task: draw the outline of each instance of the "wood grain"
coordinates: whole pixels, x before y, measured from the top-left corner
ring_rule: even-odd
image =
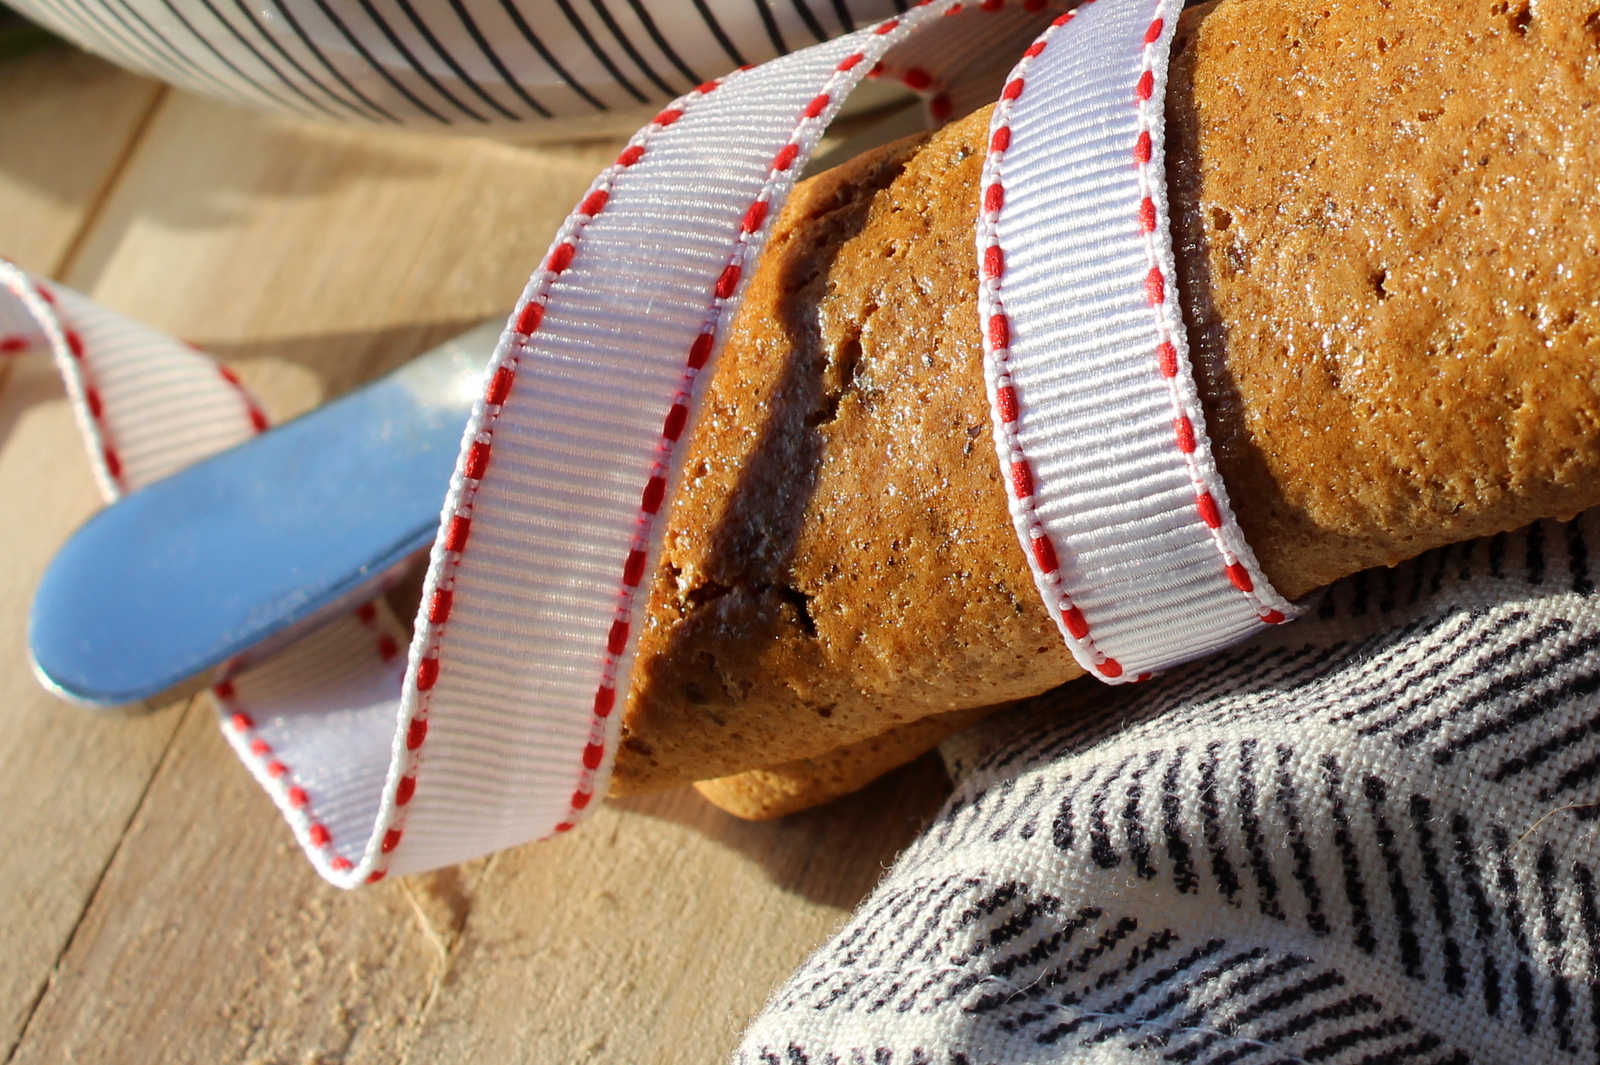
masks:
[[[912,764],[845,800],[780,821],[758,824],[736,820],[687,789],[644,798],[614,801],[581,830],[555,844],[536,844],[497,855],[476,885],[451,972],[408,1060],[415,1065],[449,1065],[460,1062],[625,1062],[696,1065],[724,1060],[771,991],[837,927],[932,814],[947,789],[942,769],[931,759]]]
[[[354,895],[328,889],[303,861],[264,795],[234,762],[207,708],[196,706],[185,714],[170,751],[32,1021],[13,1061],[224,1062],[393,1062],[402,1059],[441,963],[397,883]]]
[[[600,168],[616,156],[618,140],[538,150],[479,140],[327,127],[254,116],[175,92],[149,130],[63,281],[231,361],[279,420],[366,381],[487,318],[506,315],[557,226]]]
[[[846,915],[943,796],[943,773],[926,760],[839,804],[769,825],[738,823],[687,791],[608,805],[582,831],[451,869],[343,895],[314,878],[269,803],[227,751],[205,701],[132,722],[94,721],[32,689],[21,642],[25,594],[0,599],[7,729],[0,737],[0,793],[12,820],[0,827],[0,1020],[17,1062],[462,1062],[708,1062],[724,1057],[770,990]],[[197,342],[232,361],[278,419],[346,390],[482,319],[505,314],[565,213],[618,142],[536,147],[313,126],[257,117],[170,92],[140,132],[73,249],[64,280],[106,303]],[[29,505],[0,509],[0,541],[23,548],[0,558],[0,590],[28,588],[58,541],[95,504],[83,459],[46,364],[24,360],[0,391],[0,491]],[[0,245],[15,220],[0,203]],[[29,932],[44,912],[53,932]]]
[[[11,1051],[147,788],[177,723],[170,712],[139,720],[96,720],[47,696],[30,675],[25,641],[27,608],[39,575],[59,544],[100,502],[55,371],[42,354],[0,360],[0,557],[0,753],[0,958],[0,1048]],[[27,268],[49,274],[58,270],[84,233],[165,90],[62,45],[0,64],[0,252]]]
[[[83,224],[103,198],[143,128],[167,90],[65,45],[48,47],[0,64],[0,254],[31,270],[53,276],[60,272],[83,231]]]
[[[55,371],[44,356],[30,355],[14,364],[0,394],[0,557],[0,810],[0,958],[0,1047],[12,1048],[138,806],[178,721],[173,711],[137,719],[99,719],[50,697],[33,680],[26,648],[26,615],[38,577],[58,546],[101,503]]]

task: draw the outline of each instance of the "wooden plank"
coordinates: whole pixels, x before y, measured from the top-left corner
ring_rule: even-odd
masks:
[[[225,751],[204,706],[185,715],[127,836],[21,1040],[16,1061],[258,1060],[447,1061],[475,1058],[703,1061],[723,1055],[767,992],[847,912],[938,799],[940,776],[927,765],[856,801],[775,826],[738,824],[688,792],[607,807],[582,833],[455,869],[345,896],[314,880],[267,801]],[[478,320],[505,313],[567,210],[617,148],[616,142],[548,148],[323,128],[251,116],[174,94],[161,109],[68,271],[68,284],[231,358],[279,418],[366,379]],[[71,448],[39,466],[35,479],[82,460]],[[706,950],[713,939],[739,948]]]
[[[58,378],[43,355],[0,359],[0,497],[7,501],[0,518],[0,678],[0,858],[0,1045],[13,1048],[148,785],[178,720],[170,713],[139,720],[96,720],[47,696],[32,678],[25,643],[25,617],[35,583],[57,546],[99,503]],[[165,90],[64,45],[0,62],[0,253],[30,269],[51,275],[63,266]]]
[[[136,719],[97,718],[48,696],[32,677],[26,645],[26,616],[35,583],[57,546],[101,503],[54,368],[42,354],[15,360],[0,396],[0,525],[0,672],[0,849],[0,1007],[0,1047],[12,1048],[140,801],[178,721],[174,712]]]
[[[896,851],[908,843],[943,791],[937,768],[922,763],[837,806],[766,826],[734,822],[689,791],[607,805],[584,830],[554,843],[528,845],[482,861],[349,894],[322,885],[299,857],[266,799],[232,761],[207,712],[190,713],[14,1061],[18,1065],[64,1060],[83,1062],[254,1061],[370,1063],[411,1062],[708,1062],[723,1059],[771,988],[836,926]]]
[[[646,798],[612,802],[582,829],[554,843],[529,845],[497,856],[475,886],[452,968],[408,1061],[412,1065],[451,1065],[460,1061],[702,1064],[723,1061],[771,991],[837,927],[932,814],[948,789],[941,768],[926,758],[837,803],[763,825],[737,821],[686,789]]]
[[[399,132],[350,130],[249,115],[177,93],[162,112],[64,281],[230,360],[280,419],[373,377],[484,319],[506,315],[555,230],[597,171],[616,156],[620,140],[546,149]]]
[[[67,262],[85,222],[107,193],[118,170],[165,92],[164,88],[63,44],[0,62],[0,193],[0,253],[32,271],[55,276]]]
[[[388,1062],[400,1060],[443,963],[400,885],[385,885],[357,896],[338,892],[318,882],[252,780],[235,765],[207,707],[186,713],[176,740],[12,1062]]]

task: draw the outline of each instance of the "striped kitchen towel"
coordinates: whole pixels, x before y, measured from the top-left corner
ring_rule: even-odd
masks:
[[[1375,1065],[1594,1061],[1600,1054],[1600,836],[1600,610],[1590,566],[1600,541],[1600,512],[1567,523],[1545,522],[1352,577],[1313,597],[1304,620],[1143,686],[1070,685],[959,737],[944,752],[957,786],[945,808],[843,930],[777,991],[735,1055],[740,1065],[975,1065],[1020,1062]]]

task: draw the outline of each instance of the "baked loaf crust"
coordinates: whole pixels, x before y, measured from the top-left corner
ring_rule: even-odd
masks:
[[[706,798],[725,811],[749,820],[770,820],[818,805],[858,790],[889,771],[909,763],[954,734],[992,714],[1013,705],[1009,703],[927,716],[889,729],[867,739],[832,750],[818,757],[801,759],[720,778],[697,782],[694,787]]]
[[[1292,597],[1365,566],[1395,563],[1434,546],[1514,528],[1541,517],[1569,517],[1600,498],[1600,108],[1600,13],[1572,0],[1367,0],[1331,5],[1294,0],[1228,0],[1183,21],[1169,99],[1169,173],[1184,306],[1214,448],[1242,528],[1273,581]]]
[[[1291,599],[1348,572],[1600,503],[1600,197],[1595,180],[1600,91],[1600,22],[1569,0],[1521,8],[1446,0],[1356,0],[1334,7],[1297,0],[1225,0],[1184,14],[1169,86],[1168,168],[1183,299],[1217,460],[1243,528],[1270,580]],[[802,185],[779,220],[731,335],[692,441],[641,640],[612,790],[634,792],[810,758],[927,715],[1030,696],[1081,674],[1039,601],[1011,529],[990,440],[977,325],[972,222],[989,116],[982,111],[926,141],[880,152]]]
[[[982,378],[971,233],[971,196],[981,164],[969,137],[949,132],[921,147],[905,142],[820,176],[798,189],[779,218],[732,329],[691,441],[641,636],[612,790],[646,790],[817,755],[930,713],[988,705],[1032,694],[1080,673],[1039,602],[1010,525],[994,458]]]

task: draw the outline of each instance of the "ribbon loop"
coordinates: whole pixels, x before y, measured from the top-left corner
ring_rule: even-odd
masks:
[[[1028,50],[1007,81],[993,115],[977,241],[982,268],[979,293],[995,442],[1016,532],[1030,560],[1038,590],[1072,652],[1090,674],[1114,684],[1131,681],[1230,644],[1294,615],[1296,610],[1272,590],[1238,528],[1210,452],[1175,290],[1162,153],[1167,55],[1181,5],[1173,0],[1095,0],[1062,17]]]
[[[369,603],[284,650],[231,665],[214,687],[227,738],[280,807],[318,871],[343,887],[453,863],[572,828],[606,791],[648,588],[698,402],[770,227],[827,125],[853,87],[874,72],[913,84],[935,113],[998,98],[978,212],[980,302],[997,449],[1018,533],[1040,588],[1074,654],[1106,680],[1129,680],[1240,638],[1293,610],[1271,591],[1235,525],[1208,449],[1173,289],[1160,145],[1165,60],[1178,0],[1098,0],[1058,19],[1039,2],[925,0],[901,16],[695,89],[663,109],[602,173],[561,228],[506,323],[463,437],[411,642],[380,602]],[[110,498],[259,430],[266,420],[235,379],[196,352],[5,267],[12,303],[0,299],[0,345],[49,344],[66,378]]]

